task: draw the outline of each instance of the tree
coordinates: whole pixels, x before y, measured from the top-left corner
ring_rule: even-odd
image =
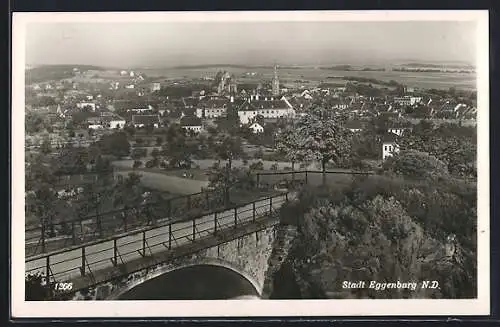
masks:
[[[425,178],[438,179],[448,175],[448,171],[445,163],[444,163],[435,157],[426,153],[411,150],[409,151],[403,151],[387,159],[383,165],[383,170],[413,178]]]
[[[132,159],[140,159],[146,156],[147,154],[147,149],[145,148],[134,148],[132,151],[131,155]]]
[[[297,145],[297,141],[296,137],[298,136],[295,130],[293,125],[287,128],[286,128],[279,133],[276,139],[276,148],[278,153],[285,155],[286,158],[291,161],[292,166],[292,170],[294,170],[295,163],[300,160],[300,152],[296,145]]]
[[[167,129],[166,136],[166,143],[162,147],[161,154],[168,158],[169,165],[170,167],[181,168],[188,166],[190,166],[192,162],[191,158],[194,148],[193,150],[192,144],[187,142],[186,132],[183,128],[178,125],[172,125]]]
[[[128,141],[126,132],[119,131],[109,135],[104,135],[100,141],[98,141],[98,145],[104,155],[105,154],[112,155],[118,158],[121,158],[129,155],[130,151],[130,144]]]
[[[44,138],[43,142],[42,143],[40,148],[40,152],[45,155],[50,154],[52,150],[50,140],[48,138]]]
[[[153,160],[157,160],[160,155],[160,153],[159,149],[155,148],[154,148],[151,153],[151,156],[155,159]]]
[[[288,144],[290,152],[294,151],[298,157],[304,161],[309,162],[317,160],[321,164],[323,175],[323,184],[326,184],[326,165],[329,161],[333,161],[337,165],[351,156],[351,144],[352,134],[348,129],[344,127],[345,118],[329,113],[321,107],[317,107],[312,110],[312,113],[301,118],[295,127],[295,134],[291,140],[296,140],[295,144]],[[281,151],[285,151],[284,144],[283,143]]]
[[[231,169],[233,160],[239,158],[243,153],[242,145],[240,137],[234,137],[227,135],[223,135],[216,146],[216,153],[219,158],[223,160],[227,160],[228,162],[229,169]]]
[[[239,137],[234,137],[227,135],[223,135],[219,141],[216,145],[216,154],[220,159],[228,161],[227,166],[226,172],[228,175],[226,179],[228,181],[232,180],[232,176],[228,176],[232,173],[232,161],[242,155],[243,151],[241,141]],[[225,188],[225,197],[226,203],[229,203],[229,184],[226,184],[224,190]]]
[[[425,183],[413,182],[394,176],[355,177],[355,183],[345,189],[331,188],[308,188],[301,191],[297,201],[287,203],[280,211],[281,223],[296,225],[298,234],[286,261],[291,262],[302,287],[301,298],[315,297],[400,298],[469,298],[475,296],[475,233],[475,212],[465,207],[475,207],[475,193],[465,187],[463,181],[458,185],[450,181],[439,183]],[[382,293],[367,288],[339,291],[338,280],[354,280],[403,281],[439,279],[441,288],[434,290],[398,290],[388,289]],[[450,244],[450,233],[458,235],[453,245],[456,250],[451,258],[445,253]],[[432,217],[432,221],[426,221],[424,217]]]
[[[476,174],[475,164],[477,143],[475,130],[471,128],[447,124],[435,128],[431,122],[423,121],[416,125],[411,135],[406,136],[400,140],[400,144],[401,150],[413,150],[421,152],[425,152],[444,162],[447,166],[449,172],[455,175],[465,177],[474,177]]]
[[[75,147],[71,144],[65,144],[59,152],[57,156],[57,160],[55,162],[55,175],[66,175],[81,174],[87,172],[86,166],[88,162],[88,156],[87,151],[83,148]]]
[[[119,208],[123,207],[130,208],[136,208],[141,204],[142,200],[142,194],[145,192],[140,182],[141,175],[132,172],[128,174],[125,178],[119,178],[117,183],[113,190],[113,204],[115,208]]]
[[[100,155],[98,155],[93,166],[92,171],[92,172],[97,173],[96,174],[98,178],[97,182],[102,185],[106,185],[111,183],[113,178],[113,168],[111,162],[108,158],[104,158]]]
[[[259,147],[259,149],[255,152],[254,157],[256,159],[262,159],[263,157],[263,151],[261,147]]]
[[[25,301],[46,301],[51,299],[50,292],[51,294],[51,289],[52,285],[51,285],[45,281],[45,277],[38,273],[34,274],[27,274],[25,278]]]
[[[39,133],[41,131],[45,128],[45,123],[43,118],[40,114],[28,112],[26,115],[25,119],[25,123],[26,133],[29,134]]]

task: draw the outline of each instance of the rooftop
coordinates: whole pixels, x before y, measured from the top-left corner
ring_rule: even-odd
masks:
[[[157,124],[160,122],[160,118],[159,115],[133,115],[132,118],[132,122],[135,124],[142,124],[146,125],[151,124]]]
[[[240,111],[252,111],[266,109],[291,109],[291,107],[283,100],[267,100],[269,101],[261,100],[254,100],[252,101],[247,101],[240,105],[238,109]]]
[[[195,116],[186,116],[181,119],[180,124],[182,126],[201,126],[202,124],[202,123],[201,119]]]

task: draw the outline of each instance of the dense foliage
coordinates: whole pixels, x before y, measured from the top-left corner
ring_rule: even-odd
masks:
[[[448,298],[472,298],[476,296],[476,189],[474,184],[443,177],[438,184],[420,180],[414,181],[405,176],[375,176],[356,178],[349,189],[341,191],[335,188],[306,189],[300,196],[298,201],[284,207],[281,213],[283,223],[298,226],[299,235],[289,259],[293,264],[298,279],[302,284],[302,297],[346,298],[412,298],[425,297]],[[342,282],[359,280],[383,282],[437,280],[440,284],[440,289],[421,289],[420,285],[415,291],[391,289],[380,291],[367,288],[361,289],[342,289]]]

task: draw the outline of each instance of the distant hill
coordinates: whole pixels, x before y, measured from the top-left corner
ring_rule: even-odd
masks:
[[[26,84],[37,83],[49,81],[54,80],[59,80],[75,76],[74,68],[78,68],[79,71],[82,72],[90,70],[96,70],[101,71],[106,69],[98,66],[86,65],[43,65],[27,69],[25,71]]]
[[[409,63],[405,63],[400,66],[402,66],[410,68],[429,68],[450,69],[474,69],[476,68],[472,65],[466,64],[459,64],[445,63],[441,64],[427,63],[420,63],[413,62]]]

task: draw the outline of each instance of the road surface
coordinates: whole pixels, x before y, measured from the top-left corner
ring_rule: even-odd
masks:
[[[80,268],[82,264],[82,248],[77,248],[70,251],[50,256],[50,266],[52,274],[57,281],[67,281],[80,276]],[[85,246],[86,266],[86,271],[96,272],[113,265],[111,260],[114,256],[114,244],[112,240],[106,242]],[[120,258],[118,263],[124,263],[141,257],[140,251],[143,246],[143,232],[122,237],[117,240],[117,247]],[[163,252],[167,250],[169,238],[169,225],[144,232],[147,240],[146,254],[154,254]],[[192,221],[172,223],[172,248],[192,242],[193,232],[193,225]],[[213,235],[215,228],[215,218],[213,213],[195,220],[195,239]],[[270,206],[274,209],[280,208],[286,199],[285,195],[281,195],[272,199],[272,205],[268,199],[256,201],[256,218],[264,216],[269,212]],[[234,227],[235,219],[233,208],[217,214],[217,230],[221,230]],[[253,204],[248,204],[237,208],[237,224],[253,221]],[[39,272],[45,273],[47,262],[45,256],[31,261],[26,262],[25,271],[31,273]],[[294,198],[295,194],[290,193],[288,199]]]

